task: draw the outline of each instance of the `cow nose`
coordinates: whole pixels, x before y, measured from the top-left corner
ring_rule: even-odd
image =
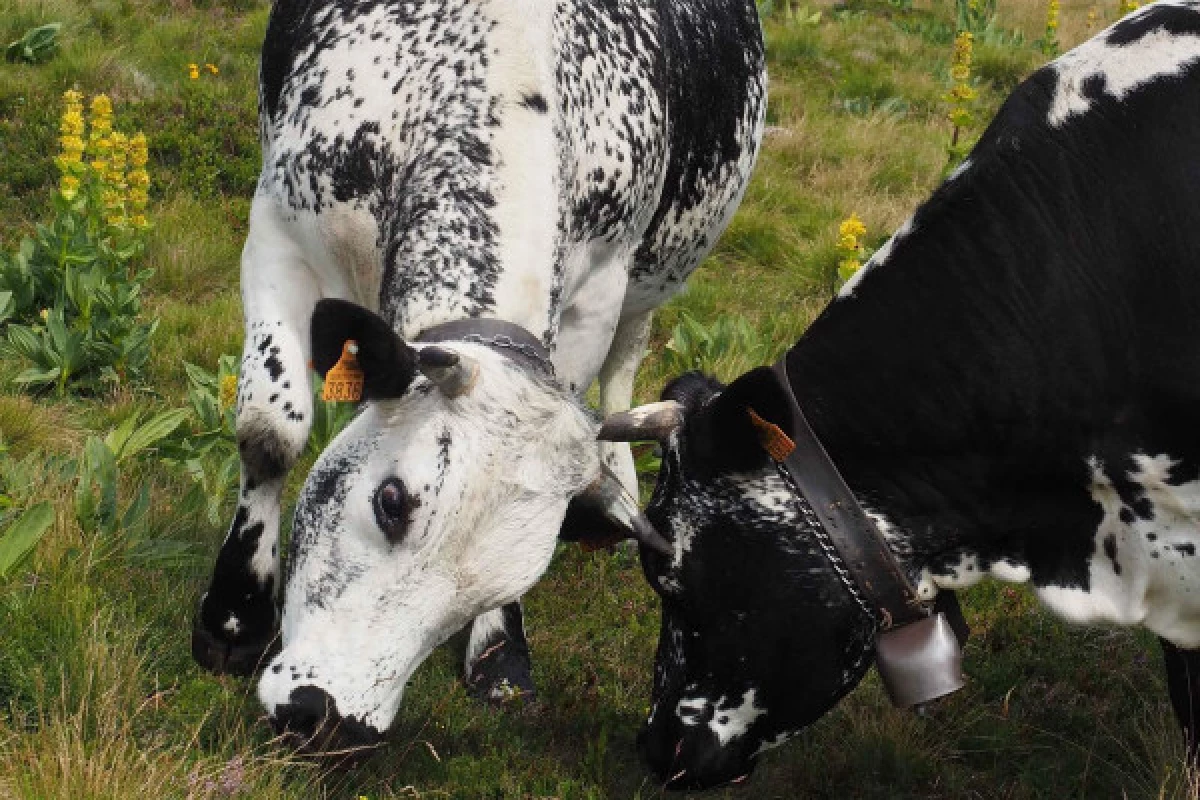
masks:
[[[643,727],[637,738],[637,747],[645,763],[662,781],[665,788],[675,790],[702,790],[731,783],[740,783],[754,770],[755,760],[752,756],[748,758],[739,748],[722,748],[719,741],[702,726],[682,726],[673,718],[667,717],[663,722]]]
[[[358,758],[364,756],[382,741],[382,736],[373,726],[365,724],[351,716],[345,718],[338,712],[335,699],[320,687],[308,685],[295,688],[290,694],[287,702],[276,707],[272,723],[278,733],[303,752],[315,753],[342,758]]]

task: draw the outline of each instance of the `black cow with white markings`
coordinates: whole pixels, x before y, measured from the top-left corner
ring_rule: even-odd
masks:
[[[846,286],[784,357],[787,383],[817,437],[923,600],[990,578],[1030,582],[1044,605],[1072,622],[1144,626],[1162,638],[1172,703],[1192,744],[1200,705],[1200,266],[1200,3],[1150,4],[1032,75],[1012,93],[967,160]],[[772,425],[794,439],[790,399],[774,370],[760,367],[726,386],[692,373],[670,383],[660,404],[613,417],[602,436],[662,440],[664,462],[647,515],[674,548],[669,558],[643,548],[644,573],[662,600],[662,618],[651,709],[639,746],[654,770],[676,787],[705,787],[745,776],[761,753],[811,724],[854,687],[873,661],[879,618],[855,599],[834,554],[822,550],[807,502],[768,455],[761,436]]]

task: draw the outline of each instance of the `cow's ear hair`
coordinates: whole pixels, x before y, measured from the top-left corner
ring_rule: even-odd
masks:
[[[376,399],[399,397],[406,391],[417,373],[418,353],[399,337],[382,317],[361,306],[341,299],[322,299],[316,304],[311,321],[312,362],[315,370],[324,377],[341,357],[344,344],[353,339],[358,345],[357,362],[364,376],[363,393],[365,398]]]
[[[712,399],[699,412],[688,416],[686,440],[690,467],[702,469],[706,467],[717,472],[744,472],[759,468],[767,462],[768,454],[764,440],[763,422],[775,426],[785,436],[792,436],[789,401],[773,370],[767,367],[760,367],[742,375]]]

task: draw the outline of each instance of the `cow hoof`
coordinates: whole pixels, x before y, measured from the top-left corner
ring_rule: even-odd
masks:
[[[468,693],[475,698],[496,706],[525,705],[533,703],[537,697],[532,679],[527,649],[506,642],[489,650],[475,662],[465,682]]]
[[[228,674],[240,676],[252,676],[266,665],[279,649],[279,636],[273,632],[268,638],[233,642],[206,629],[198,617],[193,624],[191,648],[194,660],[203,668],[216,674]]]

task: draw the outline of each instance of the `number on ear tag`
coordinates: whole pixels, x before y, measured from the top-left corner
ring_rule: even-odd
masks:
[[[325,401],[356,402],[362,399],[364,383],[364,376],[357,361],[358,344],[353,340],[348,340],[344,343],[341,356],[338,361],[326,374],[322,397]]]

